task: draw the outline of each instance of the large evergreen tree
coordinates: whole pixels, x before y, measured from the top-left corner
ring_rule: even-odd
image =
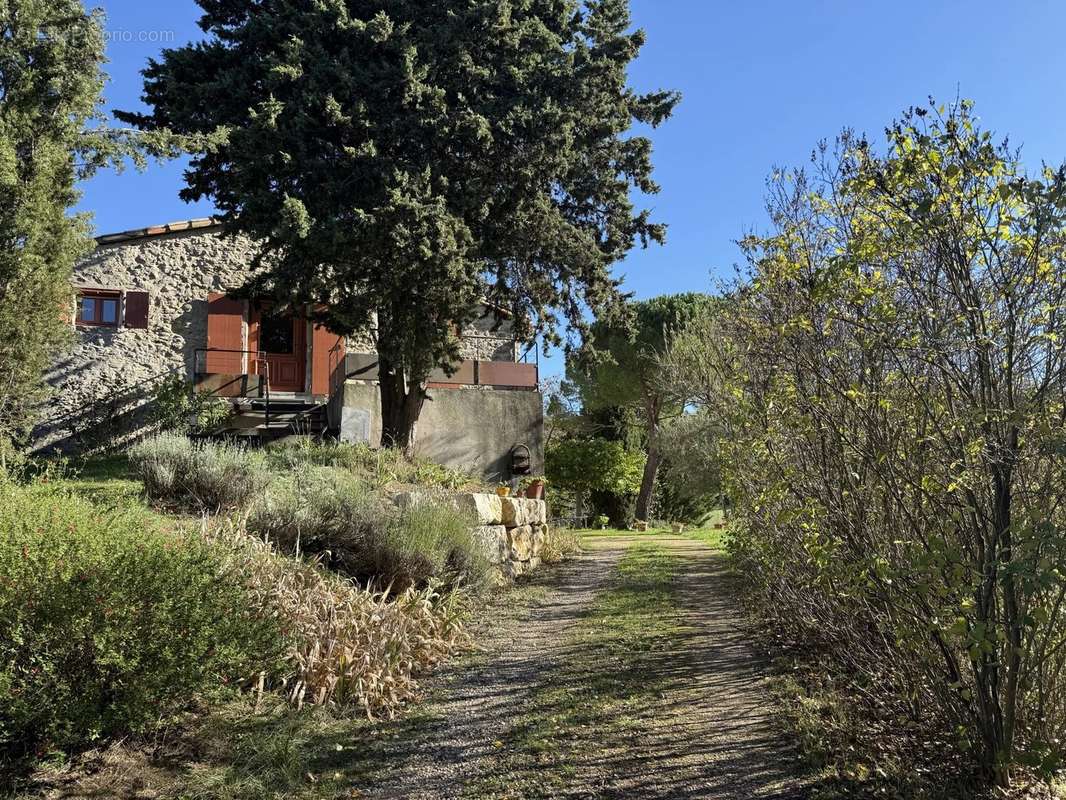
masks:
[[[677,98],[669,91],[640,96],[627,87],[626,72],[645,38],[630,30],[628,0],[322,0],[200,0],[206,41],[169,51],[146,69],[146,99],[153,113],[122,115],[142,128],[198,135],[223,130],[228,140],[193,159],[184,198],[212,197],[229,229],[262,240],[265,277],[248,288],[284,301],[320,307],[322,320],[339,334],[359,330],[376,314],[385,443],[407,447],[424,399],[424,381],[434,367],[451,365],[458,357],[457,331],[472,318],[482,297],[513,313],[521,335],[541,331],[555,344],[563,319],[579,326],[586,308],[598,312],[618,302],[617,288],[609,269],[638,242],[662,241],[665,230],[631,202],[631,191],[654,192],[648,139],[628,133],[634,122],[657,125],[670,115]]]

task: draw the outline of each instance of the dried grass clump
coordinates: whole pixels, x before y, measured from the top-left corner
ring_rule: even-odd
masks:
[[[557,564],[569,557],[582,551],[578,535],[571,530],[561,529],[553,529],[544,545],[541,555],[542,561],[547,564]]]
[[[306,704],[361,708],[369,718],[392,715],[417,695],[417,677],[456,650],[464,641],[462,618],[463,592],[441,593],[435,585],[407,590],[392,598],[389,591],[369,591],[320,567],[319,563],[280,556],[270,544],[247,534],[242,523],[229,520],[208,535],[228,545],[237,566],[247,577],[251,602],[263,613],[275,616],[289,642],[287,666],[281,674],[264,676],[259,691],[271,686],[282,688],[289,702],[298,708]]]

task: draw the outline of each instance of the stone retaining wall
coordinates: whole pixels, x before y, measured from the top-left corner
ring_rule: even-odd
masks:
[[[467,514],[475,520],[474,534],[483,547],[486,555],[504,578],[512,579],[536,569],[541,565],[541,553],[550,536],[547,524],[547,507],[545,501],[511,497],[502,498],[494,494],[481,493],[454,495],[447,498],[458,510]],[[398,496],[395,501],[402,507],[428,501],[429,494],[411,493]]]

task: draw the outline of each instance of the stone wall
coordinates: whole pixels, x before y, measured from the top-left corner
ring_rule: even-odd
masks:
[[[464,337],[460,347],[461,357],[465,360],[471,360],[515,362],[519,359],[518,343],[514,340],[512,324],[506,319],[498,323],[492,311],[486,308],[486,314],[465,328],[463,332]]]
[[[511,497],[502,498],[494,494],[480,494],[453,495],[450,500],[456,509],[470,516],[477,524],[473,531],[485,554],[502,578],[511,579],[534,570],[541,565],[542,552],[550,537],[550,531],[547,525],[547,506],[545,501]],[[428,502],[429,495],[422,493],[400,494],[395,500],[402,507]]]
[[[77,327],[73,346],[46,376],[55,389],[34,434],[36,448],[82,446],[87,435],[111,438],[136,432],[137,409],[147,389],[171,372],[190,378],[195,350],[206,346],[208,294],[238,287],[248,278],[256,247],[248,238],[223,239],[218,229],[151,236],[117,244],[100,246],[74,268],[74,286],[81,288],[146,291],[149,295],[148,328],[144,329],[89,327]],[[113,402],[129,400],[115,408]]]
[[[463,338],[460,344],[460,357],[464,360],[503,361],[517,361],[520,354],[519,345],[514,339],[512,323],[505,318],[498,323],[492,310],[486,305],[483,315],[463,329]],[[357,333],[347,339],[347,352],[354,354],[376,354],[376,332],[373,327],[365,333]]]

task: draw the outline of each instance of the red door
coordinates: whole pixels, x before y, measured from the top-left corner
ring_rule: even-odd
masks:
[[[268,308],[259,309],[253,308],[250,314],[249,333],[249,348],[253,353],[258,352],[267,363],[270,390],[274,392],[305,392],[306,362],[306,320],[288,313],[274,313]],[[256,364],[249,364],[251,374],[261,374],[265,371],[257,358]]]

